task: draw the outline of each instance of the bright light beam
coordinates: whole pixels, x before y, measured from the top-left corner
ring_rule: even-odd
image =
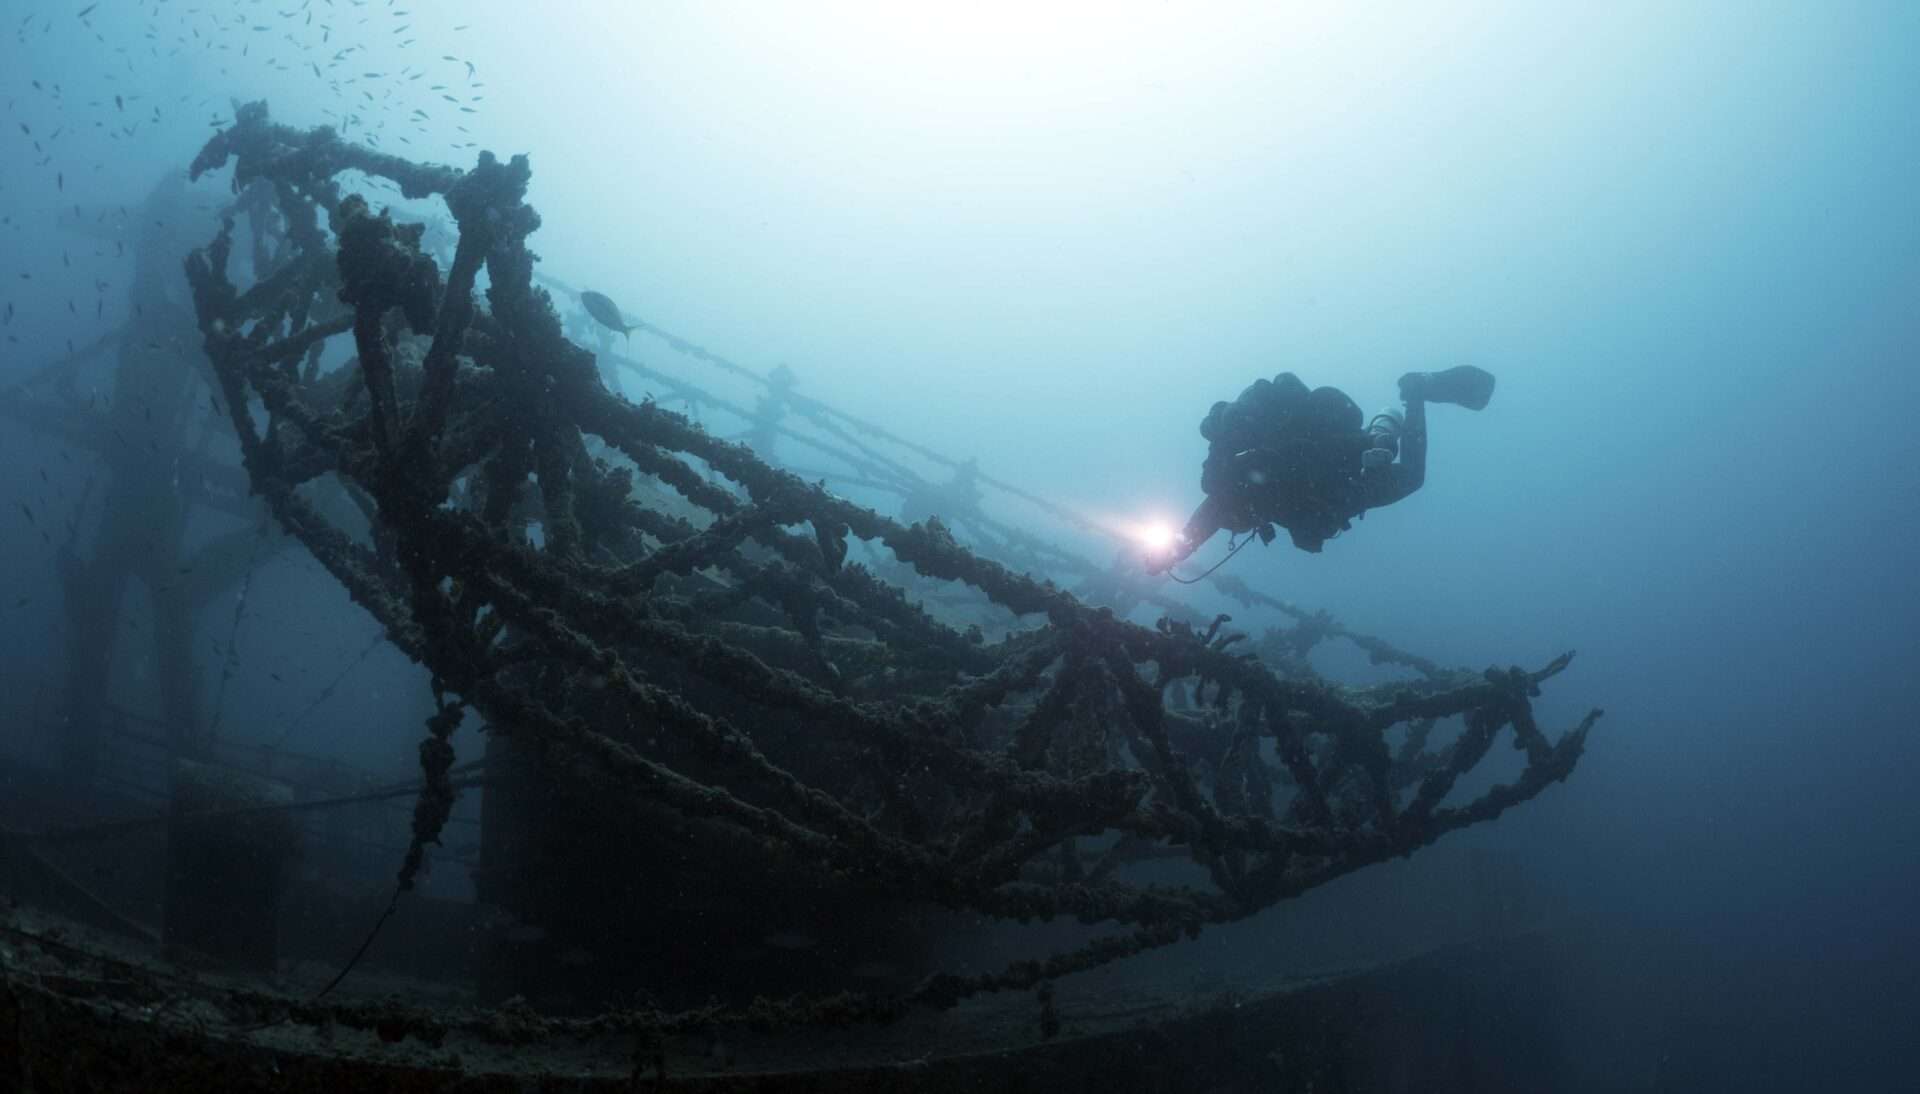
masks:
[[[1150,553],[1161,554],[1171,549],[1177,539],[1177,530],[1168,522],[1161,520],[1154,520],[1137,525],[1133,530],[1133,538]]]

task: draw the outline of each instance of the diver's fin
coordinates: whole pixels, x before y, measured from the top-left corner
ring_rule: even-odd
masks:
[[[1487,406],[1494,392],[1496,378],[1487,371],[1471,365],[1462,365],[1425,375],[1421,393],[1426,401],[1453,404],[1477,411]]]

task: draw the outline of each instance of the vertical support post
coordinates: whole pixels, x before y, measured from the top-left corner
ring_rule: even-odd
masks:
[[[291,862],[299,850],[296,822],[286,812],[266,812],[237,817],[217,814],[293,801],[288,786],[206,763],[175,761],[164,904],[164,942],[170,954],[185,952],[206,956],[236,968],[261,973],[276,971],[280,909]]]

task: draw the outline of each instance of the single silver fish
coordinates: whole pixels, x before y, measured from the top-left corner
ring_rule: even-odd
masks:
[[[623,337],[628,336],[630,331],[639,325],[625,322],[620,308],[608,297],[597,292],[588,290],[580,293],[581,302],[591,316],[602,325],[622,333]]]

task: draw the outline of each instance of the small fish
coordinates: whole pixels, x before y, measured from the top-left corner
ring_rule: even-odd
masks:
[[[623,337],[628,337],[630,331],[640,324],[627,324],[623,318],[621,310],[611,299],[595,291],[587,290],[580,294],[580,301],[592,318],[608,328],[622,333]]]

